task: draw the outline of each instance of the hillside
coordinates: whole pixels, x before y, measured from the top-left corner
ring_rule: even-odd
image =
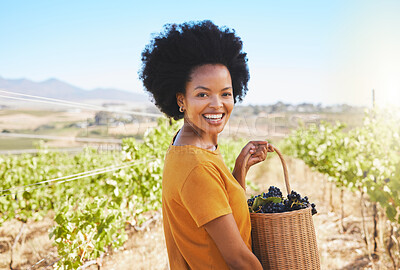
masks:
[[[149,102],[149,97],[145,94],[131,92],[110,88],[98,88],[91,90],[86,90],[60,80],[53,78],[40,82],[35,82],[31,80],[22,78],[23,79],[5,79],[0,76],[0,90],[2,90],[19,93],[44,97],[74,101],[89,100],[113,100],[139,102]]]

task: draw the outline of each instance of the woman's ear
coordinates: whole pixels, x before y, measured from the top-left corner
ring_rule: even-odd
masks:
[[[179,107],[184,106],[184,101],[183,103],[184,97],[185,96],[181,93],[177,93],[176,95],[177,103]]]

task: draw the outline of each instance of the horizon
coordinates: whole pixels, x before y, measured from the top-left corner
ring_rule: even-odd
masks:
[[[122,91],[130,93],[135,94],[141,95],[145,97],[149,97],[148,93],[144,92],[143,93],[126,90],[122,89],[105,87],[99,87],[91,89],[86,89],[57,78],[52,77],[41,81],[35,81],[28,78],[6,78],[0,75],[0,79],[11,80],[17,81],[20,80],[25,80],[30,81],[36,83],[44,83],[48,81],[55,80],[62,83],[68,84],[81,90],[85,91],[106,90]],[[295,103],[285,102],[281,100],[278,100],[272,103],[254,104],[244,104],[244,102],[237,103],[237,106],[271,106],[279,103],[283,103],[285,105],[295,106],[306,105],[321,106],[326,108],[330,107],[341,106],[350,106],[356,108],[363,108],[371,106],[355,105],[351,105],[346,103],[342,103],[324,104],[320,102],[315,103],[311,102],[303,102]],[[151,103],[150,100],[145,101]],[[0,90],[5,90],[3,89],[0,88]]]
[[[140,65],[140,53],[150,41],[152,34],[161,31],[164,24],[171,22],[180,23],[185,21],[209,19],[220,26],[227,25],[241,37],[248,59],[250,74],[249,91],[242,104],[271,104],[278,101],[288,103],[347,104],[353,106],[372,106],[371,90],[375,89],[377,104],[381,106],[392,105],[400,107],[400,53],[398,49],[400,45],[400,2],[391,0],[377,2],[368,0],[324,2],[314,1],[276,3],[271,1],[255,1],[250,4],[234,1],[214,3],[208,0],[201,3],[187,3],[155,1],[151,4],[122,1],[116,4],[103,1],[87,1],[83,2],[59,1],[55,4],[44,1],[27,2],[23,4],[16,2],[3,3],[3,7],[0,11],[0,36],[7,37],[6,42],[0,43],[0,74],[5,78],[26,78],[33,81],[42,81],[55,78],[83,89],[110,88],[147,95],[137,75]]]

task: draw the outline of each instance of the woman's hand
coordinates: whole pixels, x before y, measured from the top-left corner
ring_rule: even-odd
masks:
[[[250,141],[242,150],[237,158],[235,163],[235,167],[232,173],[236,179],[242,186],[245,190],[245,178],[250,167],[260,162],[265,160],[268,152],[274,152],[273,147],[266,141]]]

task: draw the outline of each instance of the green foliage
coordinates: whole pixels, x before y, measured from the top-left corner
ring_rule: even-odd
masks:
[[[347,133],[343,132],[344,125],[338,123],[334,126],[324,123],[317,127],[307,129],[301,128],[294,131],[285,141],[285,147],[292,155],[301,159],[312,168],[327,175],[339,186],[344,186],[354,190],[362,190],[368,194],[371,200],[377,202],[385,209],[388,219],[399,223],[400,219],[400,151],[399,136],[400,132],[399,115],[394,111],[388,110],[384,111],[372,110],[366,112],[363,126],[354,129]]]
[[[141,224],[144,220],[143,213],[160,209],[161,205],[161,180],[164,157],[171,139],[178,127],[179,123],[174,121],[171,126],[167,120],[160,117],[157,128],[148,130],[145,134],[143,143],[139,143],[133,138],[124,139],[122,144],[121,161],[126,162],[133,162],[132,166],[115,171],[109,178],[104,181],[104,185],[98,186],[92,185],[91,189],[98,194],[102,194],[103,199],[89,200],[86,196],[82,196],[83,199],[72,212],[68,206],[62,206],[58,212],[56,219],[57,224],[49,237],[55,237],[59,254],[62,258],[58,264],[61,269],[74,269],[90,259],[97,258],[111,248],[116,248],[122,245],[126,239],[124,235],[124,226],[128,223],[132,225]],[[87,250],[78,247],[87,246],[94,247]],[[71,231],[78,232],[72,235]],[[93,197],[99,196],[94,194]]]
[[[125,226],[141,224],[145,219],[145,213],[161,209],[161,185],[165,154],[173,136],[182,125],[182,121],[170,121],[165,118],[160,118],[156,128],[150,129],[144,134],[143,142],[139,142],[132,138],[123,139],[122,151],[98,151],[92,148],[87,148],[83,151],[74,155],[50,151],[42,144],[38,145],[39,153],[14,156],[0,156],[0,190],[11,189],[0,194],[0,224],[5,221],[16,218],[24,222],[29,218],[40,218],[51,210],[55,210],[55,225],[51,230],[49,237],[54,240],[60,258],[54,269],[76,269],[87,261],[95,259],[112,249],[120,247],[126,241]],[[228,167],[232,171],[237,156],[247,141],[222,140],[220,144],[221,152]],[[79,177],[81,173],[89,171],[99,172],[103,169],[115,167],[126,164],[126,167],[69,181],[71,175]],[[44,181],[57,178],[60,182],[56,181],[37,185],[38,182]],[[23,187],[18,190],[13,187]]]
[[[84,263],[85,261],[98,258],[110,248],[118,248],[126,241],[127,237],[124,228],[125,221],[124,213],[116,203],[109,202],[107,198],[100,199],[96,198],[93,200],[85,198],[83,202],[71,211],[72,201],[69,201],[57,210],[55,218],[57,225],[50,231],[50,238],[54,237],[60,259],[53,268],[56,269],[76,269]]]
[[[276,203],[282,203],[283,201],[283,199],[279,197],[271,197],[265,198],[261,196],[257,197],[256,197],[250,209],[248,209],[252,212],[256,211],[261,206],[267,205],[266,204],[271,202]]]

